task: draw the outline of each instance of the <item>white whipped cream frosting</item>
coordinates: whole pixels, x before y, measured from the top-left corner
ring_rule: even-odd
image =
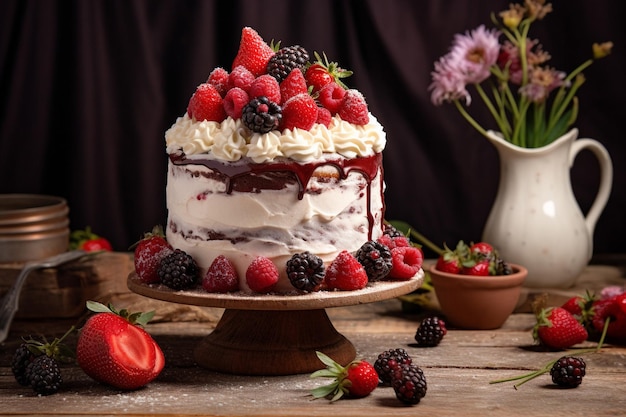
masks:
[[[183,151],[189,159],[195,156],[210,157],[226,161],[237,161],[244,157],[249,158],[256,163],[260,163],[283,157],[303,162],[319,159],[325,154],[336,153],[348,158],[369,156],[382,152],[386,144],[386,134],[382,126],[372,114],[369,115],[369,123],[362,126],[352,124],[343,120],[338,116],[333,117],[328,128],[321,124],[316,124],[308,131],[296,128],[292,130],[274,131],[262,134],[252,132],[244,126],[240,119],[235,120],[228,116],[222,123],[210,121],[195,121],[185,113],[165,133],[167,154],[171,154]]]

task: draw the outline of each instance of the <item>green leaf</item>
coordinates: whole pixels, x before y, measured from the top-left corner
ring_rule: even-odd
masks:
[[[88,309],[89,310],[93,312],[100,313],[108,312],[112,312],[112,310],[108,307],[101,303],[93,301],[88,301],[87,300],[86,305]]]

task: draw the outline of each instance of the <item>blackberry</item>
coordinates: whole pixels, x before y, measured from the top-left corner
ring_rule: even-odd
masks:
[[[14,376],[16,380],[20,385],[27,386],[29,385],[29,381],[27,376],[25,374],[26,369],[29,363],[30,363],[35,359],[35,355],[30,350],[27,343],[22,343],[16,350],[14,353],[11,364],[11,368]]]
[[[392,380],[393,374],[401,365],[407,365],[412,363],[412,359],[405,349],[398,348],[396,349],[391,349],[381,353],[376,360],[374,364],[374,368],[378,374],[380,381],[385,385],[390,385]]]
[[[402,402],[408,404],[417,404],[426,395],[427,385],[423,370],[416,365],[410,364],[401,366],[393,373],[392,386],[397,398]]]
[[[295,68],[303,69],[309,60],[309,55],[306,49],[299,45],[285,47],[281,48],[270,59],[267,65],[267,73],[274,77],[280,84]]]
[[[175,249],[175,251],[163,258],[160,263],[157,273],[162,283],[168,287],[177,290],[189,289],[195,286],[199,281],[199,269],[194,259],[187,253],[179,249]]]
[[[366,271],[369,281],[374,282],[384,279],[389,273],[392,267],[392,257],[390,249],[386,246],[376,241],[372,240],[363,244],[356,253],[356,257]]]
[[[307,251],[302,253],[294,254],[287,263],[286,272],[291,284],[297,289],[305,291],[316,291],[320,286],[324,278],[325,272],[324,264],[321,258]]]
[[[392,225],[387,223],[385,223],[383,233],[385,235],[387,235],[393,238],[396,237],[406,237],[402,232],[397,229]]]
[[[583,378],[586,372],[586,362],[581,358],[567,356],[563,356],[555,362],[550,371],[553,382],[560,386],[568,388],[574,388],[581,384]]]
[[[26,366],[25,375],[28,379],[29,383],[35,392],[42,395],[48,395],[56,393],[59,389],[62,382],[61,372],[57,362],[55,359],[46,355],[42,355],[37,357]]]
[[[447,329],[444,321],[436,316],[432,316],[424,319],[418,327],[415,335],[415,339],[418,345],[426,347],[433,347],[439,344],[447,332]]]
[[[512,269],[508,263],[506,262],[501,258],[497,256],[496,257],[494,261],[494,266],[496,275],[509,275],[513,273]]]
[[[251,130],[258,133],[266,133],[271,131],[277,129],[282,118],[282,111],[280,106],[276,103],[271,101],[265,96],[260,96],[253,99],[243,107],[241,119],[246,127]]]

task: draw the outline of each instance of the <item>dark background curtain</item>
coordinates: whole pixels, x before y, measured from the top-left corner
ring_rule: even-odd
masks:
[[[484,24],[491,28],[490,13],[507,9],[510,0],[369,0],[242,0],[218,1],[142,0],[74,1],[1,0],[0,5],[0,193],[50,193],[68,198],[72,229],[88,227],[111,240],[116,250],[125,250],[145,232],[166,221],[164,132],[185,110],[190,95],[216,65],[229,68],[236,53],[243,25],[255,28],[267,42],[280,39],[283,45],[301,44],[311,51],[323,52],[356,74],[346,82],[364,93],[372,110],[387,130],[388,144],[384,154],[386,182],[387,219],[404,219],[436,243],[478,240],[496,192],[499,168],[496,150],[466,123],[451,105],[436,107],[431,104],[427,90],[434,61],[447,51],[454,35]],[[590,56],[592,42],[614,41],[614,53],[585,71],[587,81],[580,91],[580,113],[577,125],[581,136],[599,139],[612,155],[615,171],[612,196],[595,229],[595,254],[626,252],[626,169],[623,165],[626,146],[621,124],[625,119],[625,7],[622,1],[555,0],[553,13],[533,27],[531,37],[538,38],[552,57],[551,65],[567,73]],[[599,179],[598,165],[589,152],[579,155],[571,173],[574,191],[584,212],[591,206]],[[489,122],[477,98],[471,108],[483,120]]]

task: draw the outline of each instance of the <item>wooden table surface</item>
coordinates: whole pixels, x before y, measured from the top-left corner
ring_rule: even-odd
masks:
[[[144,388],[128,392],[115,389],[94,382],[75,365],[65,365],[62,369],[64,384],[59,392],[49,396],[37,396],[30,388],[17,385],[10,368],[11,357],[22,336],[41,333],[49,337],[61,335],[81,318],[37,319],[21,319],[15,322],[8,339],[0,345],[0,415],[145,415],[270,416],[437,416],[457,415],[468,416],[607,416],[626,415],[626,346],[606,345],[597,353],[583,355],[587,363],[587,375],[577,389],[558,389],[547,374],[526,383],[516,390],[511,383],[489,384],[494,380],[515,376],[534,370],[561,356],[564,352],[546,352],[533,345],[531,333],[534,317],[527,313],[514,313],[501,329],[488,331],[450,329],[440,345],[432,348],[417,348],[413,338],[423,311],[407,311],[397,298],[368,304],[331,308],[326,310],[335,328],[354,344],[358,357],[374,362],[379,353],[392,348],[404,347],[424,371],[428,386],[427,394],[418,405],[408,406],[397,401],[391,388],[379,387],[367,398],[342,400],[332,403],[324,399],[313,400],[308,391],[328,381],[309,378],[309,374],[283,376],[236,376],[209,371],[195,364],[193,349],[214,327],[223,310],[204,306],[185,321],[162,320],[148,325],[147,329],[162,347],[166,356],[166,366],[157,379]],[[586,342],[579,347],[593,347],[596,343]],[[623,278],[623,269],[616,271]]]

